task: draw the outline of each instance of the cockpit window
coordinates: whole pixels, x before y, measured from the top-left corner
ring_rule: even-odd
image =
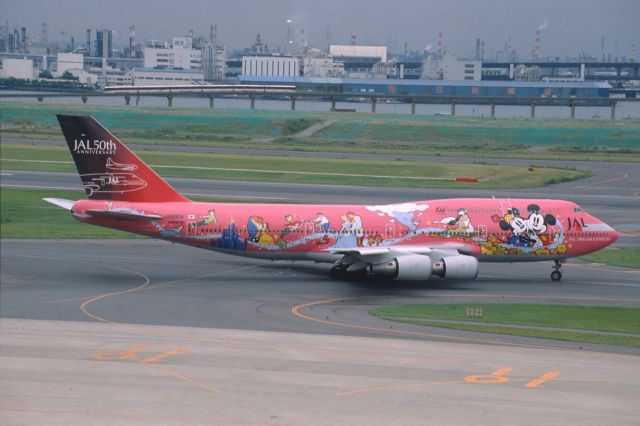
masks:
[[[585,210],[581,207],[574,207],[574,212],[582,212]]]

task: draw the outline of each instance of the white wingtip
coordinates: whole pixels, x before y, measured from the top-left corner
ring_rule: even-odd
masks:
[[[62,208],[66,209],[70,211],[74,205],[74,201],[70,200],[55,198],[43,198],[43,200]]]

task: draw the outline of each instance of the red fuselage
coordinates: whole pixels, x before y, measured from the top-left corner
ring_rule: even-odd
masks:
[[[508,199],[480,199],[460,198],[382,205],[229,204],[194,202],[167,202],[157,203],[85,200],[76,201],[72,210],[75,217],[81,221],[231,254],[274,259],[304,259],[330,262],[338,258],[331,252],[341,248],[419,246],[451,247],[485,261],[529,261],[567,258],[592,252],[612,244],[617,238],[616,231],[571,202],[556,200]],[[157,218],[130,221],[86,214],[91,210],[105,210]]]

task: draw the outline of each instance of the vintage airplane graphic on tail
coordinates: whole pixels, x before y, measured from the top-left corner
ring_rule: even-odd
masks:
[[[89,199],[75,201],[49,198],[45,200],[68,210],[80,221],[230,254],[267,259],[303,260],[332,263],[331,274],[335,276],[371,275],[403,280],[426,280],[436,277],[451,279],[475,279],[479,271],[479,261],[508,262],[531,261],[553,261],[552,279],[561,280],[560,266],[567,258],[587,254],[612,244],[617,238],[617,232],[570,201],[542,199],[488,199],[466,198],[420,201],[383,205],[242,204],[194,202],[181,195],[142,161],[119,140],[90,116],[58,115],[58,119]]]

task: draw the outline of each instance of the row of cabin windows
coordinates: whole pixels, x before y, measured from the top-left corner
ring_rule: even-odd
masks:
[[[605,237],[609,235],[604,232],[590,232],[573,232],[565,233],[566,236],[571,237],[581,236],[594,237]],[[454,236],[469,235],[476,235],[476,231],[471,232],[462,230],[443,230],[439,232],[437,231],[429,233],[435,233]],[[227,230],[227,228],[223,229],[219,228],[205,228],[199,227],[195,229],[201,234],[209,232],[221,233]],[[401,236],[412,235],[410,234],[417,235],[418,231],[401,231],[396,234]],[[513,232],[493,232],[492,234],[499,236],[512,236]],[[366,235],[380,234],[380,231],[373,231],[365,230],[362,232]],[[283,232],[282,230],[268,230],[268,234],[277,234]],[[302,234],[306,232],[300,230],[296,230],[288,232],[295,234]],[[330,229],[326,234],[338,234],[339,232],[334,229]],[[246,233],[249,231],[245,229],[238,229],[237,233]],[[354,231],[349,231],[342,234],[350,234],[354,235],[358,233]],[[390,231],[386,232],[395,234],[395,232]],[[320,231],[321,234],[325,232]]]

